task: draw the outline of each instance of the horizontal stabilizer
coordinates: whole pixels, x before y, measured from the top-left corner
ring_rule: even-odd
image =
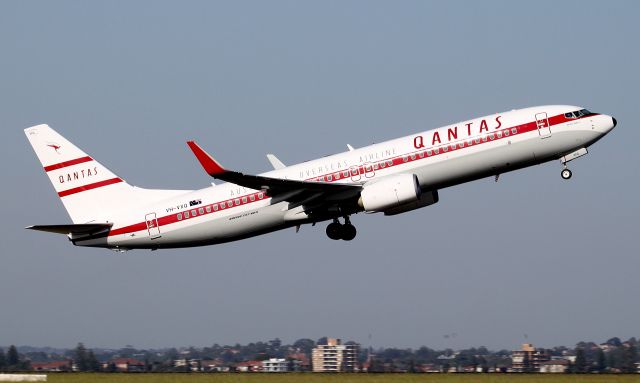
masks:
[[[104,231],[108,231],[113,225],[113,223],[93,223],[89,224],[74,224],[52,225],[34,225],[25,228],[27,229],[69,235],[67,234],[81,235],[85,235],[98,233]]]

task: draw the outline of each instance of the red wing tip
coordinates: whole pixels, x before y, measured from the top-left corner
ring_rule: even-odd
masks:
[[[202,166],[209,175],[214,176],[225,173],[226,171],[216,160],[207,153],[206,153],[195,141],[191,140],[186,142]]]

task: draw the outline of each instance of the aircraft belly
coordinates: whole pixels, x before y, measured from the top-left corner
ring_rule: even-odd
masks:
[[[479,151],[464,153],[464,150],[440,161],[413,170],[418,177],[421,186],[426,189],[436,189],[455,185],[494,175],[507,172],[547,161],[556,158],[560,148],[567,148],[566,139],[557,139],[558,144],[551,145],[550,149],[545,147],[551,143],[550,138],[543,139],[533,137],[525,140],[510,142],[497,142],[489,147]],[[555,157],[549,159],[548,154],[543,159],[538,156],[542,149],[546,153],[553,153]]]

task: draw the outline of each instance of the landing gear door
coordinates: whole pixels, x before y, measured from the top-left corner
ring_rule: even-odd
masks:
[[[157,218],[155,213],[150,213],[145,216],[145,220],[149,236],[153,239],[158,238],[161,236]]]
[[[545,138],[551,136],[551,133],[549,121],[546,112],[542,112],[535,115],[537,128],[539,132],[539,134],[541,138]]]

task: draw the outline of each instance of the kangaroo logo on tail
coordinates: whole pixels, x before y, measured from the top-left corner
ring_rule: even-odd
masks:
[[[57,154],[60,154],[59,150],[61,147],[60,145],[54,144],[47,144],[47,146],[53,148]]]

